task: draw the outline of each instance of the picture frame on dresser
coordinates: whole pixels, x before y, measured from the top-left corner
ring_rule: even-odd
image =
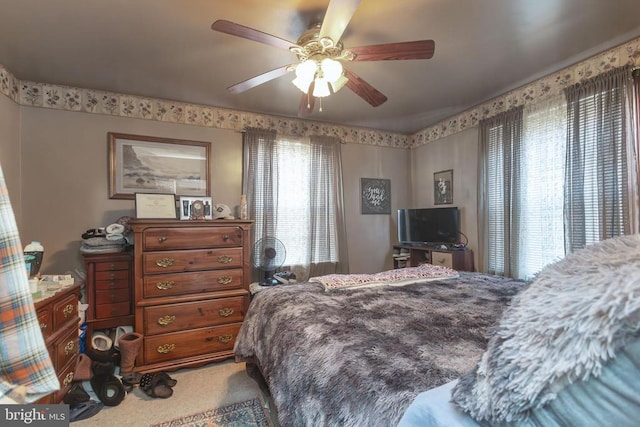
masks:
[[[109,168],[109,199],[134,199],[135,193],[173,193],[178,195],[202,197],[210,196],[210,171],[211,163],[210,156],[211,146],[208,142],[108,132]]]
[[[157,194],[135,193],[135,212],[136,218],[143,219],[176,219],[176,203],[174,194]]]
[[[179,219],[183,220],[206,219],[213,219],[213,203],[211,197],[190,197],[180,196],[178,205],[179,215]]]

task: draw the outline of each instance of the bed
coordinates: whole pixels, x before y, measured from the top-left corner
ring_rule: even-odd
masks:
[[[420,392],[446,384],[474,368],[486,346],[488,329],[499,317],[513,296],[527,285],[521,281],[477,273],[453,272],[452,277],[370,284],[364,287],[331,286],[317,281],[268,288],[256,294],[253,299],[235,345],[236,360],[246,362],[250,373],[260,372],[276,405],[280,426],[395,426],[407,408]]]
[[[560,427],[594,425],[637,426],[640,412],[640,233],[596,242],[546,267],[529,283],[477,273],[453,273],[446,278],[431,277],[404,281],[397,271],[378,273],[386,277],[368,287],[351,288],[348,280],[337,280],[333,288],[324,280],[268,289],[255,296],[236,342],[236,357],[261,371],[276,406],[281,426],[332,426],[477,427],[483,425]]]

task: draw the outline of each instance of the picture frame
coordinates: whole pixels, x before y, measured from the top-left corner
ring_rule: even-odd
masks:
[[[368,178],[361,178],[361,214],[391,214],[391,192],[390,179]]]
[[[176,219],[176,203],[174,194],[142,193],[135,193],[134,197],[135,203],[135,214],[137,219]]]
[[[134,199],[136,193],[157,194],[171,193],[178,195],[200,197],[210,196],[210,143],[205,142],[108,132],[109,180],[109,199]]]
[[[453,204],[453,169],[448,169],[450,170],[445,170],[434,173],[434,205]]]
[[[214,208],[211,197],[189,197],[181,196],[179,199],[179,203],[178,207],[180,220],[207,219],[213,219],[213,212]],[[202,204],[202,211],[197,207],[198,203]]]

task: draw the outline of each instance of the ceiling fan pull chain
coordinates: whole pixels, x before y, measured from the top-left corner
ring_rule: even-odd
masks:
[[[322,112],[323,111],[322,106],[322,97],[320,97],[319,100],[319,112]]]

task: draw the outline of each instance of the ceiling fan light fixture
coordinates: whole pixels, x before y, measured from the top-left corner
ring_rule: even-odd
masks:
[[[315,76],[316,72],[318,68],[316,61],[312,60],[305,60],[296,66],[295,71],[296,77],[311,82]]]
[[[307,79],[300,77],[296,77],[292,82],[296,87],[306,94],[308,91],[310,85],[313,80],[313,78],[307,80]]]
[[[334,60],[330,58],[324,58],[320,64],[320,68],[321,68],[325,78],[329,81],[332,82],[338,79],[343,75],[343,69],[342,64],[338,61]]]
[[[324,78],[319,77],[315,79],[315,84],[313,92],[313,96],[321,98],[321,97],[325,97],[330,95],[329,82]]]
[[[338,78],[330,82],[332,88],[334,93],[338,92],[342,87],[344,87],[348,80],[345,76],[341,74]]]

